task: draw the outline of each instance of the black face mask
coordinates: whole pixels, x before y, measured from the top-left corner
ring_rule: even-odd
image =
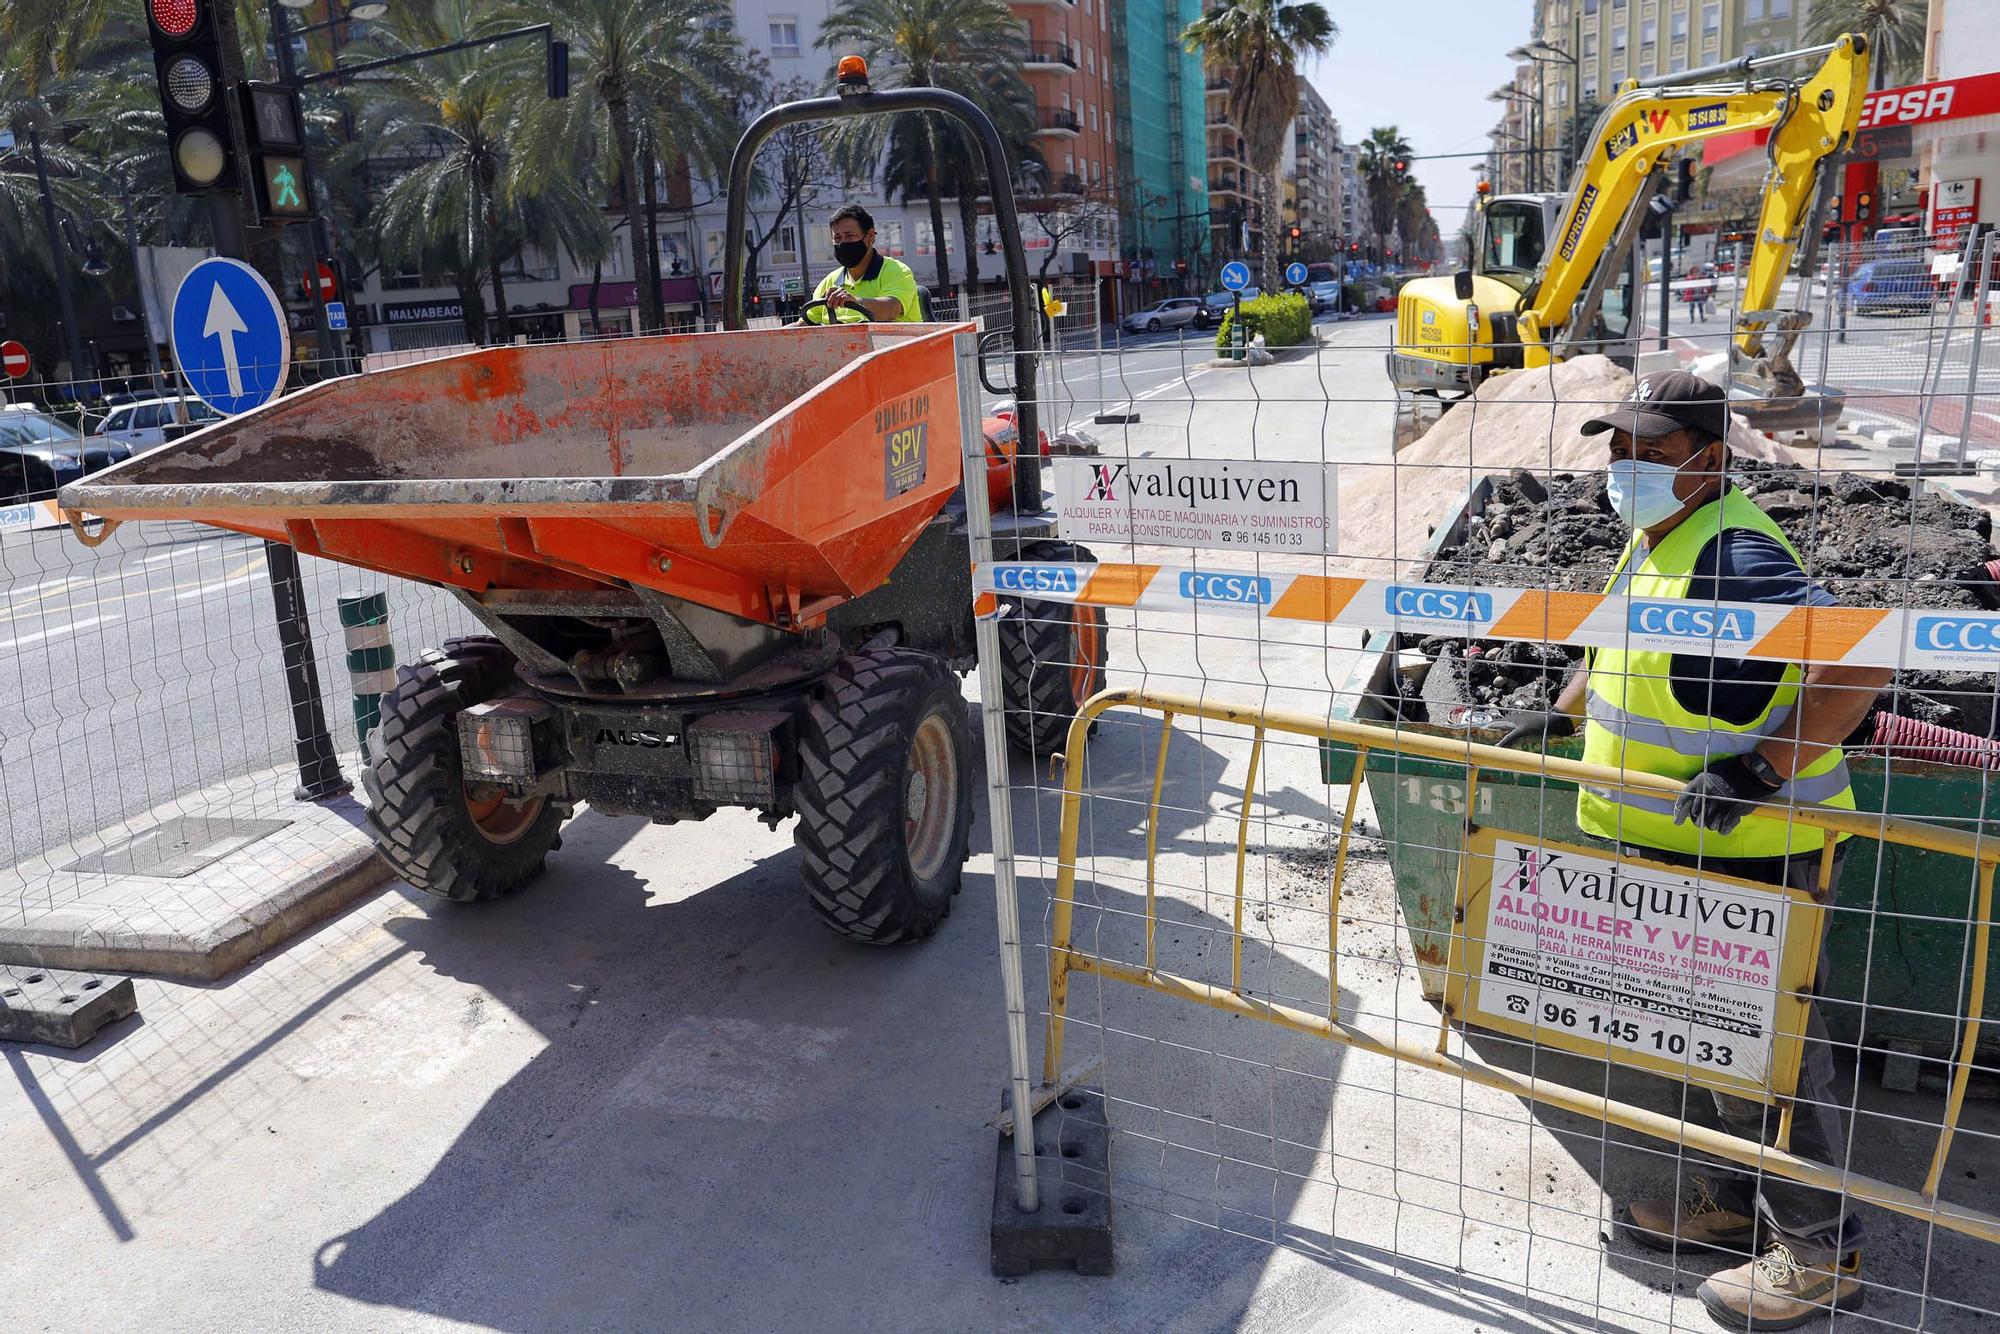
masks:
[[[844,267],[851,269],[860,264],[868,252],[868,247],[865,241],[836,242],[833,247],[834,258]]]

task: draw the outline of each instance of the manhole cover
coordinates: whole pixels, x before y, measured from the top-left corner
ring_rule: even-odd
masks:
[[[184,877],[289,826],[290,821],[195,817],[176,817],[61,868],[64,872],[168,878]]]

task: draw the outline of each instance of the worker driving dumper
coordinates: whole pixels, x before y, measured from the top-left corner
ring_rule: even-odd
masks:
[[[1818,894],[1825,831],[1788,818],[1793,801],[1854,808],[1841,742],[1855,729],[1891,675],[1887,670],[1633,649],[1593,651],[1549,711],[1515,713],[1505,746],[1584,731],[1586,763],[1673,778],[1687,785],[1677,798],[1580,786],[1577,817],[1582,829],[1619,846],[1624,855]],[[1607,495],[1633,533],[1606,593],[1696,605],[1737,602],[1824,606],[1836,599],[1808,577],[1779,526],[1728,480],[1728,407],[1722,388],[1678,370],[1642,377],[1625,403],[1583,425],[1584,434],[1609,434]],[[1840,1194],[1768,1174],[1749,1179],[1736,1169],[1706,1163],[1682,1176],[1669,1197],[1631,1201],[1619,1212],[1623,1235],[1648,1248],[1685,1254],[1695,1248],[1743,1252],[1753,1259],[1707,1278],[1697,1293],[1711,1316],[1729,1328],[1790,1329],[1833,1309],[1858,1308],[1861,1225]],[[1839,1169],[1849,1161],[1839,1088],[1823,1016],[1809,1008],[1790,1150]],[[1770,1145],[1777,1134],[1778,1109],[1716,1091],[1715,1112],[1728,1132]],[[1844,855],[1837,849],[1824,902],[1832,902]],[[1822,939],[1816,987],[1830,981]]]
[[[849,203],[834,214],[829,225],[837,266],[820,281],[802,318],[815,325],[836,322],[920,322],[923,318],[916,279],[911,269],[900,260],[876,250],[876,229],[871,213],[861,205]]]

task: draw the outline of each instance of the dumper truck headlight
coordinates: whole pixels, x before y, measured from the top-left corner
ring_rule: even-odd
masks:
[[[711,714],[696,721],[690,728],[696,799],[719,804],[768,805],[776,801],[777,732],[787,719],[779,712],[746,711]]]
[[[533,781],[539,773],[536,738],[538,724],[546,733],[554,714],[550,706],[541,700],[510,698],[476,705],[457,714],[457,722],[463,773],[467,779],[512,782]]]

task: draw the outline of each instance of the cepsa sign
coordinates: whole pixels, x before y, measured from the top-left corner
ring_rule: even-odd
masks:
[[[1860,122],[1860,129],[1889,125],[1907,125],[1966,118],[2000,111],[2000,71],[1867,94]]]

